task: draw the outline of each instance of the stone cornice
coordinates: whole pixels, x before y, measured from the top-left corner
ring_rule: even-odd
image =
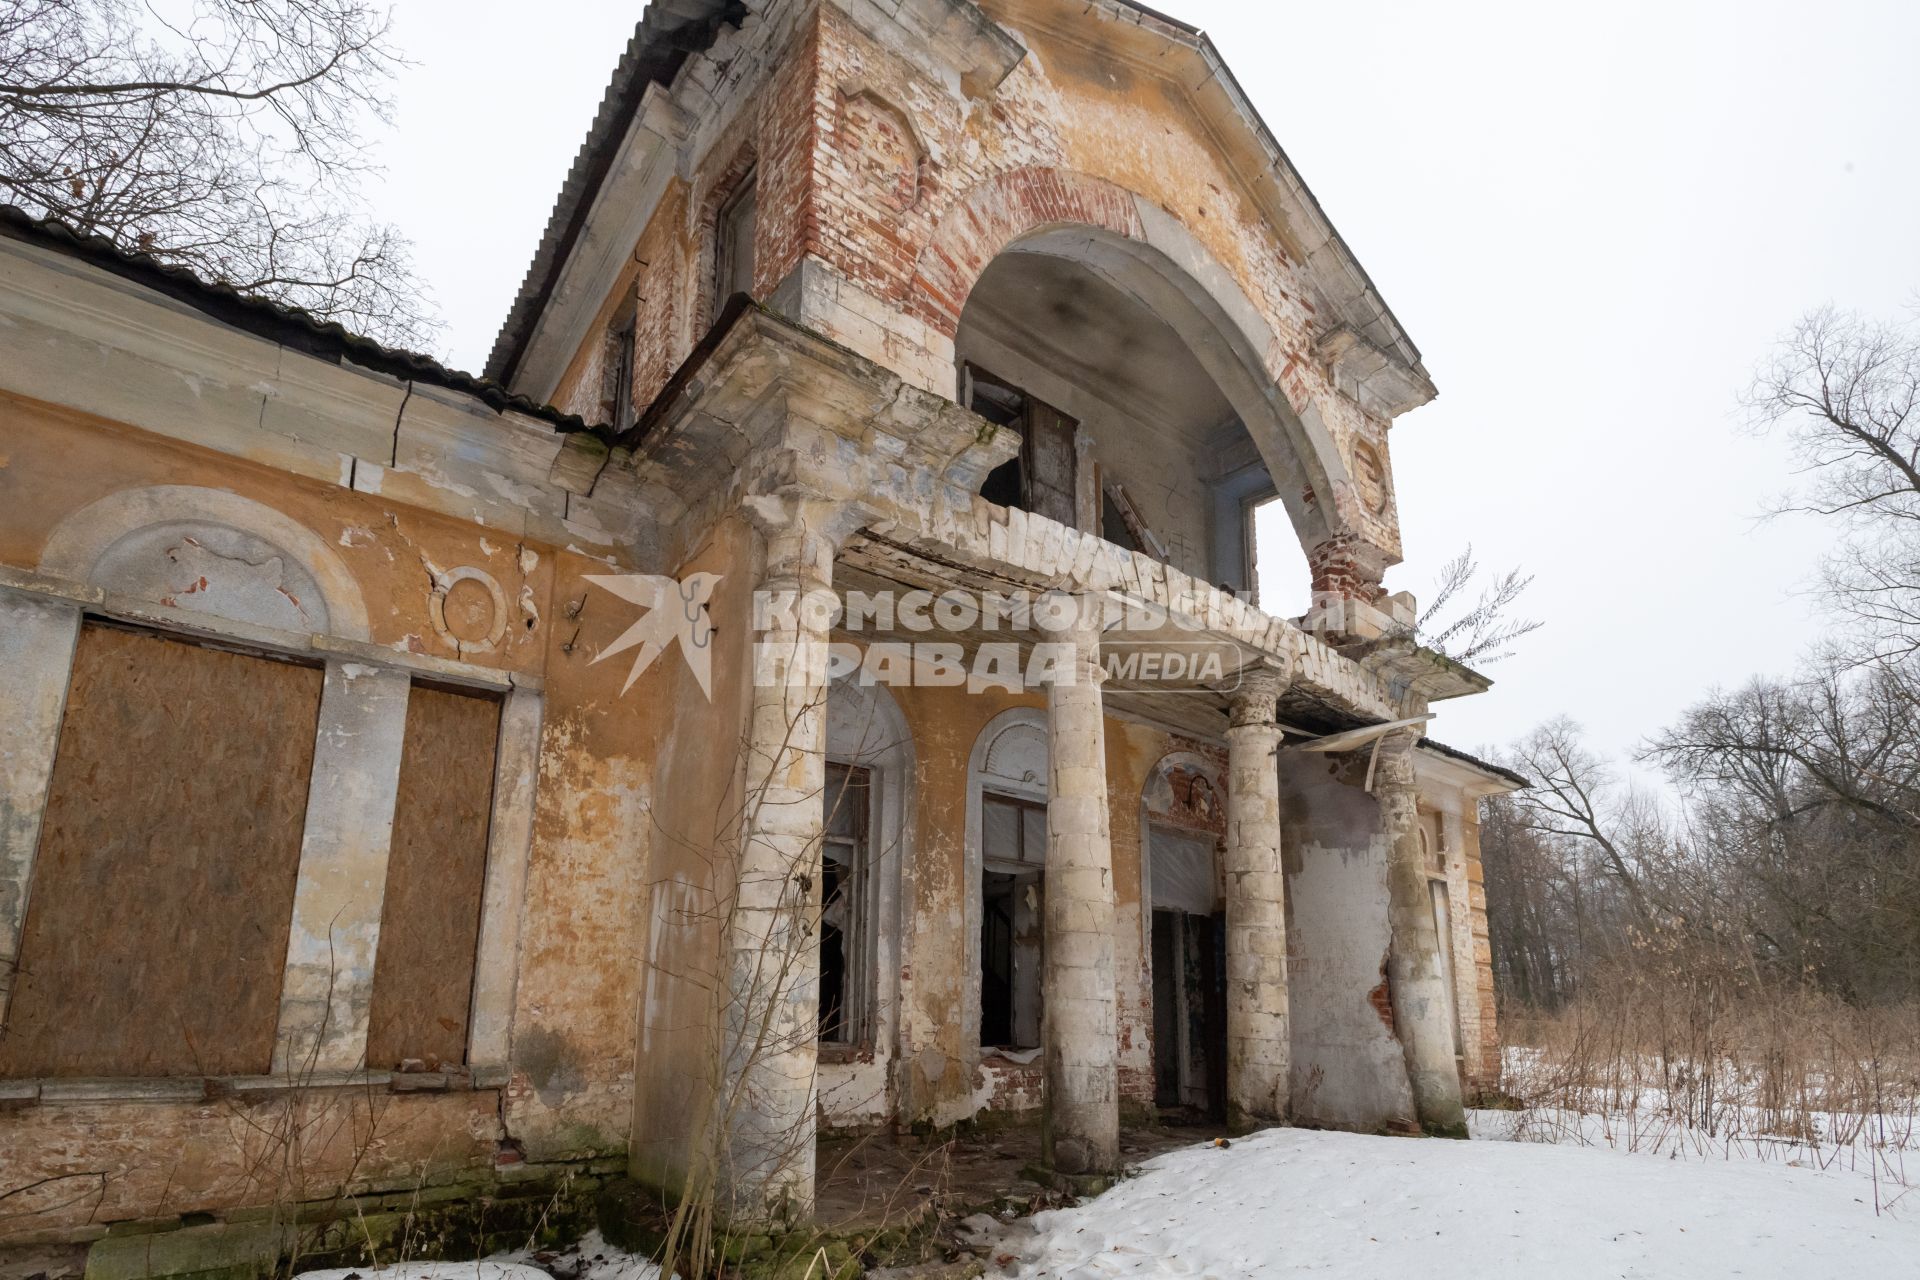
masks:
[[[970,503],[989,471],[1018,453],[1018,437],[939,396],[906,384],[898,375],[757,305],[738,299],[635,429],[619,442],[594,491],[624,475],[643,526],[641,556],[665,571],[702,540],[713,521],[749,494],[797,494],[860,505],[874,529],[919,532],[935,526],[944,510]]]
[[[557,545],[586,544],[602,555],[626,538],[628,518],[547,480],[564,434],[524,413],[495,410],[474,396],[302,352],[208,317],[173,299],[96,267],[17,240],[0,240],[0,391],[130,427],[307,478]]]

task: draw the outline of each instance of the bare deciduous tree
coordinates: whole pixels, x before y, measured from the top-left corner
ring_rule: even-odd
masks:
[[[1781,508],[1840,518],[1849,533],[1844,549],[1827,564],[1825,586],[1842,615],[1865,625],[1868,658],[1901,658],[1920,652],[1920,319],[1896,324],[1827,309],[1810,313],[1781,344],[1757,376],[1747,401],[1757,427],[1787,429],[1805,479],[1801,492]]]
[[[13,0],[0,8],[0,189],[6,201],[252,294],[288,304],[390,344],[420,345],[436,328],[410,268],[409,245],[394,229],[365,217],[359,184],[369,171],[364,125],[389,116],[388,83],[401,61],[390,41],[390,15],[360,0]]]

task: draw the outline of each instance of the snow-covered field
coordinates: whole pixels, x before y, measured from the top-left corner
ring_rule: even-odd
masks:
[[[1150,1161],[1138,1176],[1079,1208],[1042,1214],[1002,1242],[1008,1273],[1032,1280],[1085,1280],[1113,1276],[1230,1278],[1306,1274],[1336,1277],[1504,1280],[1524,1278],[1902,1276],[1920,1275],[1920,1205],[1875,1215],[1871,1186],[1859,1177],[1776,1162],[1690,1160],[1597,1147],[1488,1140],[1461,1142],[1373,1137],[1275,1129],[1219,1149],[1200,1146]]]

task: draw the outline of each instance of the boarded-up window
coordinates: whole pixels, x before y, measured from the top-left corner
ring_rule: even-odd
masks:
[[[390,1069],[411,1058],[430,1066],[465,1062],[471,990],[479,935],[500,709],[498,700],[417,684],[411,690],[371,1002],[367,1062],[372,1069]]]
[[[220,651],[143,633],[89,623],[81,633],[34,872],[9,1026],[0,1043],[0,1077],[39,1077],[263,1074],[270,1070],[323,680],[319,669]]]

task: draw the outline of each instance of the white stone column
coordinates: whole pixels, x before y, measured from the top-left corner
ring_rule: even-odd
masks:
[[[411,682],[405,673],[334,660],[326,668],[273,1062],[274,1075],[300,1077],[364,1068],[373,980]]]
[[[728,920],[729,980],[724,1021],[725,1092],[718,1101],[725,1142],[722,1175],[734,1217],[747,1220],[805,1220],[812,1212],[816,1151],[818,1000],[818,931],[822,864],[828,642],[836,605],[831,586],[834,558],[853,518],[843,504],[788,497],[751,499],[746,509],[765,540],[765,568],[756,593],[755,648],[745,751],[743,807],[734,899]]]
[[[1043,984],[1046,1086],[1043,1160],[1064,1174],[1110,1174],[1119,1168],[1119,1134],[1115,965],[1115,909],[1099,652],[1100,624],[1098,600],[1081,596],[1073,627],[1051,638],[1071,650],[1071,661],[1047,690],[1050,747]]]
[[[0,1026],[4,1026],[25,920],[37,847],[54,764],[81,617],[80,605],[0,593]]]
[[[1236,1128],[1285,1121],[1290,1111],[1290,1035],[1284,869],[1282,865],[1277,751],[1283,734],[1276,724],[1277,704],[1287,679],[1275,670],[1250,671],[1232,699],[1228,736],[1229,784],[1225,861],[1227,1004],[1227,1082],[1229,1119]]]
[[[1388,736],[1380,745],[1375,777],[1375,791],[1389,848],[1388,871],[1390,940],[1388,974],[1394,1029],[1405,1056],[1417,1118],[1431,1134],[1466,1137],[1462,1095],[1453,1042],[1449,997],[1433,914],[1429,874],[1422,851],[1413,758],[1418,731],[1405,731]]]

